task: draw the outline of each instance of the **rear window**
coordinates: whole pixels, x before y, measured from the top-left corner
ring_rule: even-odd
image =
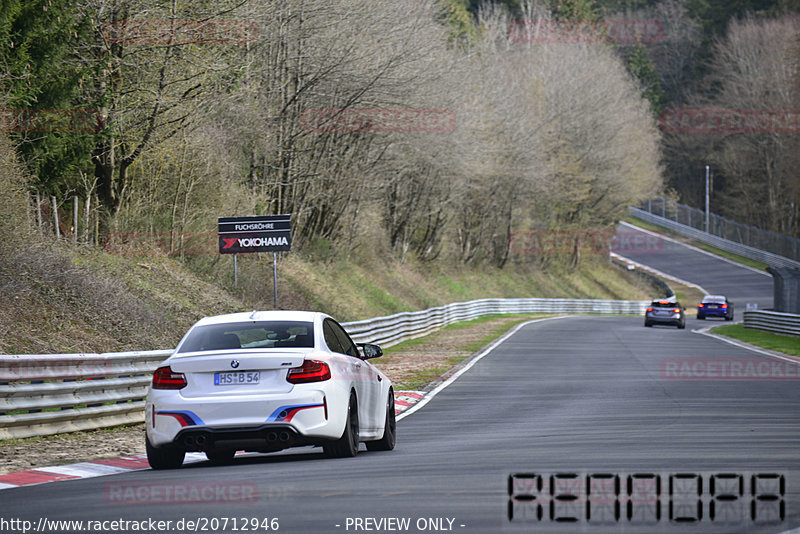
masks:
[[[711,296],[709,297],[705,297],[702,302],[705,303],[725,303],[725,297],[717,296]]]
[[[192,330],[178,349],[178,353],[231,349],[296,348],[314,348],[313,322],[287,321],[252,321],[254,322],[232,323],[200,326]]]

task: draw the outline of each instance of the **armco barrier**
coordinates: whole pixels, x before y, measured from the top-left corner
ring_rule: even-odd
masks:
[[[721,238],[694,228],[648,212],[634,207],[629,207],[629,214],[643,221],[652,223],[698,241],[741,256],[756,260],[769,265],[781,267],[791,267],[800,268],[800,263],[791,259]]]
[[[0,439],[26,437],[108,427],[122,424],[143,422],[144,416],[144,400],[153,370],[171,354],[172,350],[95,354],[0,355]],[[622,301],[600,300],[522,298],[518,299],[485,299],[450,304],[416,312],[407,312],[343,324],[356,342],[372,342],[387,346],[420,336],[452,323],[486,315],[516,313],[571,313],[642,314],[648,301]]]
[[[744,311],[744,328],[749,328],[789,335],[800,336],[800,315],[769,311],[754,310],[754,311]]]

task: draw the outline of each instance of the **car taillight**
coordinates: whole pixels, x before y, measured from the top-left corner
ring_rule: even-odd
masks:
[[[313,360],[304,360],[302,366],[289,369],[286,379],[289,382],[294,384],[316,382],[327,380],[331,378],[331,374],[329,366],[324,362]]]
[[[722,303],[721,308],[725,309],[729,306],[727,304],[723,304]]]
[[[152,384],[152,389],[175,390],[182,389],[188,385],[183,373],[174,373],[168,365],[157,369],[154,374]]]
[[[680,313],[681,311],[681,309],[679,308],[674,308],[673,311],[675,313]]]
[[[646,311],[648,312],[652,312],[653,310],[653,308],[652,307],[648,307]]]
[[[702,303],[698,303],[698,308],[700,308],[704,307],[704,304]]]

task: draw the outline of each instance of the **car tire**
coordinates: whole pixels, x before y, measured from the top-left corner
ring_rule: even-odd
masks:
[[[224,450],[205,451],[206,456],[211,463],[218,465],[223,465],[231,463],[235,455],[236,451],[232,450],[222,449]]]
[[[646,327],[651,327],[653,326],[652,323],[649,322],[645,322],[644,325]]]
[[[728,321],[732,321],[733,319],[733,317],[731,317],[725,316],[725,320]]]
[[[366,442],[366,446],[369,451],[388,451],[394,449],[396,441],[396,421],[394,395],[393,391],[390,389],[387,402],[386,415],[383,437],[379,440]]]
[[[359,445],[359,432],[358,409],[355,394],[351,393],[346,416],[345,426],[342,437],[337,440],[324,445],[323,450],[327,456],[336,458],[356,457]]]
[[[705,318],[706,317],[698,314],[697,317],[698,320],[704,320]]]
[[[677,328],[680,329],[685,329],[685,322],[680,322],[682,323],[678,324]]]
[[[155,470],[174,469],[181,467],[185,457],[185,451],[169,447],[154,447],[150,442],[146,435],[146,453],[149,465]]]

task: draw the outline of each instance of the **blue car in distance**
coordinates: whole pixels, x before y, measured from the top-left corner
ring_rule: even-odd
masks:
[[[718,317],[723,318],[727,321],[733,320],[734,316],[734,308],[733,303],[729,302],[725,296],[715,295],[706,295],[703,299],[697,306],[697,318],[702,321],[708,317]]]

